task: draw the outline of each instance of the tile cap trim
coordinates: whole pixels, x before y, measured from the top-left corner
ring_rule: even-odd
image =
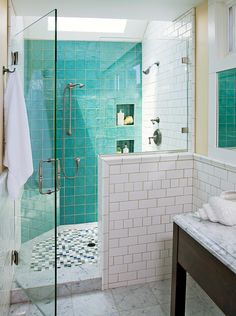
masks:
[[[194,154],[185,152],[183,153],[168,153],[152,152],[148,152],[146,153],[134,153],[118,155],[114,154],[115,155],[100,155],[99,154],[98,159],[105,162],[110,165],[110,164],[135,163],[155,162],[164,161],[182,160],[186,160],[193,159],[193,155]]]
[[[210,165],[224,169],[226,169],[230,171],[236,172],[236,165],[232,165],[232,164],[225,163],[221,161],[216,160],[209,157],[200,155],[199,154],[195,154],[193,155],[194,161],[196,161],[203,162]]]

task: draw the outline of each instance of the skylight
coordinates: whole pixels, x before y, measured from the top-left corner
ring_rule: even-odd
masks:
[[[126,27],[127,21],[126,19],[113,19],[91,18],[87,18],[65,17],[58,17],[57,22],[57,30],[67,32],[81,32],[104,33],[124,33]],[[48,30],[51,31],[55,30],[55,21],[54,17],[48,17]]]

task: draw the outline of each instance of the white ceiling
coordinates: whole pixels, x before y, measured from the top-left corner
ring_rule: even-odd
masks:
[[[202,2],[202,0],[72,0],[68,1],[64,0],[12,0],[16,14],[22,16],[40,16],[56,8],[58,9],[58,15],[67,17],[71,16],[76,17],[84,17],[91,18],[89,17],[104,18],[124,18],[136,20],[161,20],[172,21],[188,10]]]
[[[58,31],[57,36],[59,40],[70,40],[103,41],[122,41],[137,42],[142,41],[143,35],[146,29],[147,21],[141,20],[128,20],[124,33],[111,33],[75,32],[66,32]],[[37,23],[32,23],[37,20],[38,16],[25,16],[23,20],[24,25],[23,26],[24,28],[32,24],[34,24],[30,28],[27,28],[24,32],[24,37],[32,39],[53,39],[54,33],[48,31],[48,21],[46,17],[46,19],[42,19]]]

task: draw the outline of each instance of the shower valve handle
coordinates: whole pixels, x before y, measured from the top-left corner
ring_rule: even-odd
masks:
[[[155,138],[153,137],[149,137],[149,143],[151,146],[151,140]]]

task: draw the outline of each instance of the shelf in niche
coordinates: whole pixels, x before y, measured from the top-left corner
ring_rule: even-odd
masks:
[[[119,153],[119,147],[121,151],[120,153],[123,153],[123,150],[124,148],[126,144],[129,149],[129,153],[133,153],[134,151],[134,140],[117,140],[116,145],[116,152]]]
[[[127,124],[125,125],[116,125],[117,128],[122,128],[133,127],[136,125],[132,124]]]
[[[124,126],[133,126],[134,124],[134,111],[135,105],[133,104],[117,104],[116,107],[116,111],[117,115],[121,110],[124,114],[124,119],[126,119],[128,117],[132,117],[133,121],[131,124],[118,125],[118,121],[117,124],[117,126],[121,127]]]

